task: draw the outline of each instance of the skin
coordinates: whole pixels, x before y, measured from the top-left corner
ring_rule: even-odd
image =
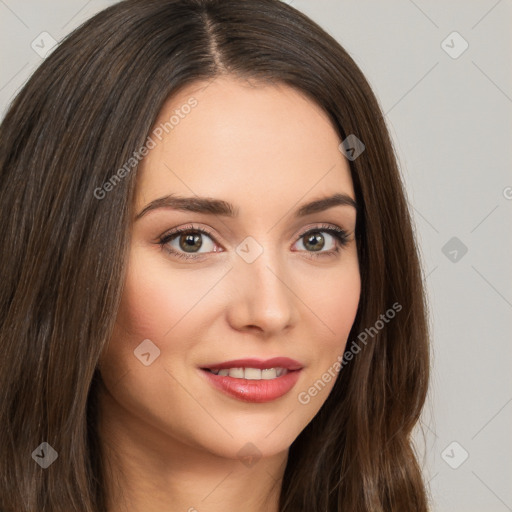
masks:
[[[162,511],[217,512],[231,510],[276,512],[289,446],[317,413],[334,385],[334,378],[307,404],[299,403],[298,392],[307,391],[335,362],[344,349],[360,299],[360,277],[355,236],[356,209],[346,204],[298,219],[292,213],[302,204],[339,192],[355,198],[348,162],[337,147],[341,141],[324,111],[300,93],[284,85],[257,84],[231,77],[221,77],[209,83],[192,83],[165,104],[155,125],[164,122],[193,96],[198,103],[147,155],[139,168],[134,213],[139,214],[148,203],[167,194],[207,196],[228,201],[240,210],[238,219],[165,208],[153,209],[134,221],[124,290],[114,333],[99,363],[105,387],[100,394],[100,438],[112,475],[107,478],[109,512]],[[209,385],[198,368],[209,363],[248,357],[266,358],[285,355],[301,362],[304,368],[293,390],[273,402],[254,404],[231,398]],[[201,259],[188,261],[171,255],[157,243],[169,230],[192,223],[195,228],[207,228],[215,238],[202,234]],[[350,239],[336,254],[313,259],[302,232],[326,223],[347,230]],[[147,367],[134,355],[134,350],[147,338],[159,348],[161,354]],[[262,254],[249,264],[235,250],[250,235],[264,249]],[[238,451],[251,442],[259,452],[251,464],[240,457]],[[319,252],[330,252],[338,243],[333,236],[323,231],[324,245]],[[179,235],[167,245],[187,255]]]

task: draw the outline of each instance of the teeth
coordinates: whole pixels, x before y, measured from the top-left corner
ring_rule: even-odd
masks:
[[[261,373],[262,373],[260,369],[249,368],[245,368],[244,378],[250,380],[261,380]]]
[[[237,378],[244,378],[244,368],[233,368],[227,370],[230,377]]]
[[[275,368],[271,368],[269,369],[265,369],[261,370],[261,378],[265,380],[268,380],[273,379],[277,377],[277,371]]]
[[[210,369],[211,372],[220,376],[228,376],[234,378],[242,378],[248,380],[270,380],[287,374],[289,370],[282,368],[259,369],[253,368],[232,368],[228,369]]]

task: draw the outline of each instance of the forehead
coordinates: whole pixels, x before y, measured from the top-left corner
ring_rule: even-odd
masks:
[[[293,205],[303,197],[316,197],[334,192],[342,192],[354,197],[349,164],[338,148],[340,139],[327,114],[315,103],[296,90],[285,85],[257,85],[244,80],[224,77],[212,81],[192,84],[183,89],[166,102],[155,123],[151,137],[157,145],[146,156],[140,166],[137,189],[137,202],[139,206],[165,194],[196,195],[222,198],[240,206],[240,212],[261,211],[262,205],[282,204]]]

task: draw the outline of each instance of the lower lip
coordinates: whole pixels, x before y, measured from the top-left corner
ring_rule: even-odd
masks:
[[[213,386],[228,395],[240,400],[248,402],[259,403],[269,402],[281,397],[290,391],[296,383],[302,370],[289,371],[286,375],[272,379],[264,380],[251,380],[217,375],[209,371],[200,369]]]

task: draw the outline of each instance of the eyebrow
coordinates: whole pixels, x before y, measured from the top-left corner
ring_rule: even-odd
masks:
[[[182,197],[170,194],[154,200],[144,207],[137,215],[135,220],[139,219],[149,212],[157,209],[168,208],[183,211],[222,216],[233,218],[238,217],[239,209],[235,207],[230,203],[223,200],[197,196],[193,197]],[[351,206],[357,210],[358,206],[355,200],[347,194],[341,193],[337,193],[333,195],[315,200],[303,205],[295,211],[295,217],[303,217],[311,214],[320,212],[336,206]]]

